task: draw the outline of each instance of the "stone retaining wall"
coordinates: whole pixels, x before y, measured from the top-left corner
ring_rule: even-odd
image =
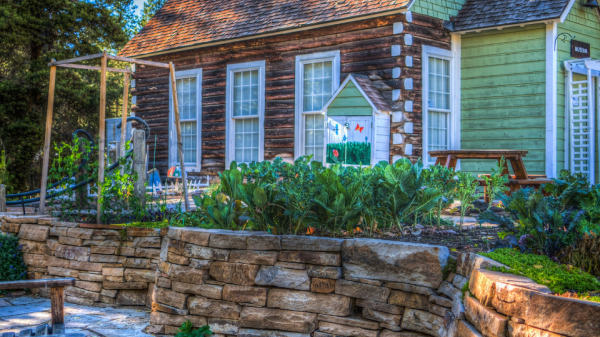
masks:
[[[1,231],[19,236],[29,279],[41,279],[67,277],[77,278],[76,285],[65,289],[66,301],[72,303],[91,305],[97,302],[121,305],[150,305],[156,272],[159,260],[161,242],[160,229],[135,228],[101,225],[91,225],[63,222],[47,217],[25,217],[3,216],[1,220]],[[49,289],[32,289],[32,291],[48,295]]]

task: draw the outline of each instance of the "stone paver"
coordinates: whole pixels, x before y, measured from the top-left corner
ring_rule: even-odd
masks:
[[[145,307],[91,307],[65,303],[65,324],[68,332],[81,333],[87,337],[124,336],[139,337],[152,336],[143,332],[149,323],[150,310]],[[33,296],[13,297],[0,298],[0,334],[4,332],[18,332],[27,328],[32,328],[45,323],[49,323],[51,318],[50,312],[50,300]]]

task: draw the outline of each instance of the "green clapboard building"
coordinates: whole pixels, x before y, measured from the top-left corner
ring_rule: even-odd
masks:
[[[452,34],[452,52],[444,58],[454,64],[449,72],[454,86],[448,89],[436,87],[431,64],[428,73],[423,65],[423,156],[425,161],[431,163],[426,151],[445,149],[505,149],[528,150],[529,154],[524,159],[528,173],[555,177],[562,169],[589,174],[592,181],[599,182],[598,123],[600,103],[600,14],[596,0],[416,0],[411,7],[411,11],[445,20],[444,25]],[[487,171],[494,163],[490,161],[463,161],[459,168],[478,174]],[[441,92],[449,92],[455,102],[446,109],[438,109],[427,97]],[[423,64],[436,60],[423,49]],[[432,55],[438,59],[445,55]]]

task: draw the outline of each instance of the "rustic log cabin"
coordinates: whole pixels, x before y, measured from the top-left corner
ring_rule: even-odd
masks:
[[[244,162],[270,160],[280,156],[287,161],[310,154],[323,159],[328,131],[323,108],[350,73],[365,76],[369,89],[375,88],[389,110],[374,112],[366,107],[367,115],[387,115],[386,141],[376,143],[386,159],[392,161],[405,156],[415,160],[423,155],[421,104],[422,100],[422,56],[424,50],[440,57],[430,74],[439,86],[439,95],[432,98],[443,108],[450,109],[449,79],[451,51],[451,36],[444,28],[442,19],[410,12],[411,0],[341,1],[243,1],[169,0],[119,54],[125,56],[175,64],[186,168],[190,175],[213,175],[227,167],[231,161]],[[170,83],[167,70],[138,66],[135,70],[132,94],[134,98],[133,112],[146,120],[158,138],[155,161],[161,175],[166,175],[168,168],[177,164]],[[352,99],[347,99],[342,114],[361,114]],[[151,157],[154,152],[154,136],[149,141]]]

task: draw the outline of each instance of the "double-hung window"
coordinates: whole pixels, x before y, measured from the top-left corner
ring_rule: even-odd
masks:
[[[265,73],[265,61],[259,61],[239,64],[228,65],[227,70],[226,111],[227,119],[226,123],[227,135],[227,142],[226,159],[227,165],[234,160],[238,163],[248,163],[264,160],[264,133]]]
[[[340,51],[334,51],[296,56],[296,71],[295,118],[296,122],[295,133],[295,152],[296,158],[305,155],[313,155],[313,160],[324,161],[325,135],[325,129],[326,121],[322,109],[340,85]]]
[[[448,50],[427,46],[423,46],[423,64],[422,68],[423,88],[423,115],[425,128],[423,138],[424,147],[426,150],[423,155],[425,165],[431,165],[435,164],[435,158],[430,158],[428,151],[447,150],[452,148],[453,139],[452,135],[453,129],[453,125],[452,70],[452,52]]]
[[[200,171],[201,165],[201,92],[202,69],[191,69],[193,70],[177,71],[176,76],[177,102],[178,102],[182,141],[185,164],[187,171]],[[170,106],[171,108],[169,128],[170,135],[169,140],[169,166],[180,165],[180,158],[177,146],[177,137],[173,104],[172,95],[172,90],[170,90]]]

